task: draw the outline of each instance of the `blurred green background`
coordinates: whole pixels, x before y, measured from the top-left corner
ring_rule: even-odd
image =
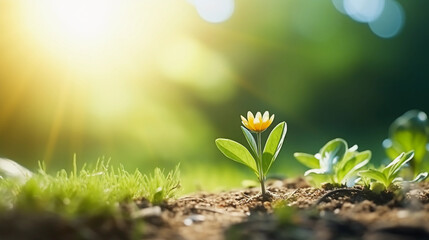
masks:
[[[255,178],[250,170],[225,158],[216,148],[214,140],[220,136],[246,143],[240,129],[240,116],[250,110],[254,112],[267,110],[276,115],[274,123],[285,121],[289,124],[285,144],[271,172],[289,176],[302,175],[305,169],[291,155],[296,151],[315,153],[326,141],[340,136],[352,144],[358,144],[361,150],[368,149],[373,151],[375,163],[386,158],[381,144],[392,121],[409,109],[428,110],[427,92],[429,88],[429,30],[427,26],[428,1],[360,0],[265,0],[168,0],[164,1],[70,0],[44,0],[32,1],[2,0],[0,4],[0,156],[12,159],[33,170],[39,160],[47,162],[48,170],[70,169],[74,153],[80,163],[93,162],[102,156],[131,170],[137,167],[145,173],[156,167],[171,169],[180,162],[185,192],[200,190],[215,190],[240,186],[242,180]]]

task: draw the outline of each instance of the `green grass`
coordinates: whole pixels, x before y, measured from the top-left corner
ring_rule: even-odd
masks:
[[[153,173],[146,175],[137,170],[131,173],[126,171],[123,166],[117,168],[110,166],[108,162],[98,161],[94,167],[84,165],[79,171],[74,159],[74,169],[70,172],[63,170],[58,171],[54,176],[47,173],[44,165],[40,164],[37,172],[23,184],[17,182],[11,179],[0,179],[0,209],[3,210],[45,211],[71,217],[85,215],[83,216],[114,214],[120,211],[120,204],[125,203],[131,203],[135,200],[144,198],[155,204],[159,204],[167,199],[174,198],[178,192],[180,185],[179,166],[166,174],[161,170],[156,168]]]

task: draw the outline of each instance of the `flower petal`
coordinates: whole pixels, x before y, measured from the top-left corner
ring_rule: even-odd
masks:
[[[263,122],[262,115],[260,112],[257,112],[255,118],[257,118],[259,120],[259,124],[257,128],[258,131],[263,131],[262,126],[263,126]],[[256,128],[256,125],[255,126]]]
[[[262,130],[263,131],[267,129],[270,125],[269,119],[268,121],[263,122],[262,127],[261,131]]]
[[[249,129],[249,125],[247,119],[242,116],[240,116],[242,121],[242,123],[245,127]]]
[[[272,121],[273,123],[274,117],[276,115],[273,114],[269,120],[269,125],[267,126],[271,125]]]
[[[262,123],[260,120],[260,118],[255,118],[253,123],[254,127],[254,129],[252,130],[259,132],[261,131],[261,127]]]
[[[260,122],[262,122],[262,116],[260,112],[257,112],[255,116],[255,119],[259,119]]]
[[[249,125],[248,129],[254,131],[255,131],[254,122],[254,118],[253,114],[249,111],[248,111],[247,115],[248,127]]]
[[[273,122],[274,116],[274,114],[272,117],[265,122],[264,121],[263,130],[264,130],[268,128],[271,124]]]
[[[254,116],[249,110],[247,114],[247,119],[249,122],[253,122]]]
[[[269,112],[267,111],[265,111],[262,118],[262,122],[264,122],[264,123],[268,121],[269,119]]]

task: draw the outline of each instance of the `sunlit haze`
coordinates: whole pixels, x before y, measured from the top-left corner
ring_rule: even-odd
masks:
[[[288,122],[288,136],[273,172],[292,171],[301,165],[291,163],[293,151],[318,152],[310,146],[320,146],[329,139],[340,136],[367,149],[370,142],[380,147],[390,121],[409,108],[421,106],[408,104],[418,102],[424,109],[422,87],[401,87],[402,80],[416,84],[428,80],[425,49],[427,39],[423,1],[373,0],[295,0],[291,1],[189,0],[1,0],[0,5],[0,157],[10,158],[31,169],[43,160],[52,169],[69,166],[75,153],[79,162],[91,162],[103,157],[130,169],[138,167],[144,172],[157,167],[170,169],[180,162],[186,184],[206,187],[241,183],[237,179],[252,178],[249,173],[223,158],[215,147],[214,139],[222,137],[243,141],[240,116],[250,111],[268,111],[276,116],[273,126],[282,121]],[[409,92],[413,92],[410,102],[404,100]],[[384,153],[376,148],[373,154],[380,156]],[[202,171],[217,166],[219,171]],[[371,129],[363,132],[363,125]]]

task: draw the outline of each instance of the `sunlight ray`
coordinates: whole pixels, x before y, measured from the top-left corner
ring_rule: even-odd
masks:
[[[64,115],[66,107],[66,103],[68,95],[68,93],[67,89],[68,85],[64,83],[61,87],[59,94],[58,102],[53,118],[52,125],[50,129],[48,140],[46,146],[44,157],[43,159],[46,164],[48,164],[51,160],[56,147],[58,138],[63,124]]]
[[[4,101],[0,107],[0,134],[2,130],[7,124],[7,123],[15,110],[16,110],[17,106],[22,98],[23,95],[26,89],[26,81],[17,81],[16,85],[9,91],[9,95],[5,102]]]

